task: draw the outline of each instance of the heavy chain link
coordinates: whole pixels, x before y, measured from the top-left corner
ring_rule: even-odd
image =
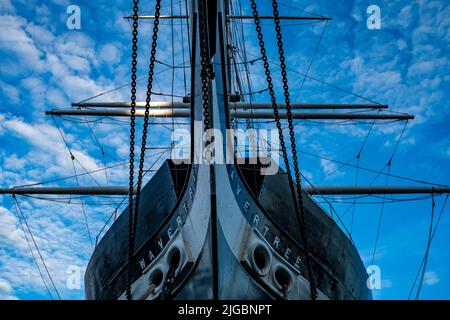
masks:
[[[210,122],[209,99],[209,90],[208,81],[210,69],[211,67],[208,61],[207,52],[207,30],[206,32],[207,24],[207,20],[205,4],[205,0],[199,0],[199,27],[200,49],[201,66],[202,100],[203,115],[204,131],[208,130],[211,126]]]
[[[126,298],[131,301],[131,264],[133,256],[132,240],[133,230],[133,204],[134,182],[134,156],[135,134],[136,89],[137,57],[138,27],[139,0],[133,0],[133,12],[132,53],[132,65],[131,88],[130,133],[130,150],[129,173],[129,224],[128,233],[129,237],[128,246],[128,270],[127,279]]]
[[[156,58],[156,51],[158,36],[158,30],[161,5],[161,0],[156,0],[154,20],[152,40],[150,61],[148,79],[145,110],[144,117],[143,131],[141,147],[138,177],[136,192],[136,202],[134,212],[133,239],[133,248],[134,246],[135,233],[137,225],[137,218],[140,201],[140,197],[142,185],[145,154],[147,137],[148,125],[150,106],[151,97],[153,85],[154,69]]]
[[[131,111],[130,146],[130,170],[129,203],[129,232],[128,255],[128,269],[127,288],[126,295],[128,300],[131,300],[132,263],[134,254],[135,235],[137,226],[137,219],[139,207],[142,184],[145,155],[150,104],[153,84],[154,70],[158,34],[159,18],[160,16],[161,0],[156,1],[151,51],[151,55],[149,68],[147,92],[144,120],[142,142],[141,147],[137,185],[136,190],[136,198],[134,208],[133,205],[134,181],[134,167],[135,123],[136,91],[137,58],[138,14],[138,0],[135,0],[133,10],[133,37],[132,56]]]
[[[315,285],[312,274],[309,254],[304,225],[304,211],[302,193],[298,191],[298,182],[297,187],[298,196],[295,195],[294,184],[291,172],[281,123],[278,108],[276,101],[272,77],[271,76],[269,64],[262,31],[260,19],[255,0],[251,0],[251,5],[262,59],[264,66],[267,83],[276,123],[276,126],[278,130],[281,150],[286,169],[289,185],[293,198],[294,207],[301,230],[303,243],[308,270],[308,276],[310,281],[311,297],[314,301],[316,297],[316,292]],[[285,98],[287,95],[287,104],[290,103],[289,96],[286,92],[288,90],[286,69],[284,64],[284,77],[282,70],[283,84],[285,91]],[[277,35],[280,57],[283,56],[283,64],[284,62],[284,54],[283,47],[279,45],[282,38]],[[289,108],[287,111],[287,116],[292,122],[292,115],[289,104]],[[292,133],[290,136],[291,144],[295,144],[295,136],[293,140]],[[295,170],[297,178],[298,166],[298,162]],[[278,30],[281,30],[278,24]],[[289,127],[290,131],[291,134],[291,127]]]
[[[296,143],[294,127],[292,116],[288,82],[282,37],[279,14],[278,5],[277,0],[273,0],[272,3],[278,49],[280,61],[280,65],[285,99],[287,116],[290,138],[296,184],[297,194],[300,212],[300,226],[304,248],[307,255],[306,261],[308,270],[311,294],[313,301],[317,296],[317,291],[308,252],[309,252],[306,231],[306,225],[303,198],[302,194],[301,178],[296,147]]]

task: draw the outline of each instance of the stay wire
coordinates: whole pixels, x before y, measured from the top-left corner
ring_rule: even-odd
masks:
[[[77,186],[80,186],[78,176],[79,178],[75,165],[75,161],[87,172],[88,172],[86,168],[77,160],[72,151],[59,126],[53,115],[52,119],[65,145],[68,151],[71,158],[72,167],[73,167],[75,181]],[[90,229],[84,204],[82,200],[81,201],[82,211],[89,240],[91,244],[91,247],[94,248],[94,244],[92,238]],[[98,182],[88,173],[88,174],[98,185]]]
[[[404,134],[406,127],[408,123],[408,119],[405,123],[399,136],[397,139],[395,146],[387,162],[384,166],[371,181],[370,184],[371,185],[375,182],[378,177],[379,177],[386,167],[391,167],[393,159],[397,151],[399,145]]]
[[[30,227],[26,218],[17,199],[15,195],[13,195],[13,198],[15,202],[23,220],[29,233],[33,243],[37,251],[41,261],[43,265],[50,280],[54,290],[59,300],[61,300],[61,297],[58,291],[51,275],[40,250],[37,244]]]
[[[97,144],[100,149],[102,155],[102,159],[104,167],[105,173],[106,184],[109,185],[109,179],[108,175],[106,162],[105,155],[105,150],[100,142],[93,129],[89,122],[86,122],[86,126],[87,125]],[[85,118],[84,116],[83,118]]]
[[[379,218],[378,222],[377,227],[375,242],[371,260],[371,265],[375,264],[374,263],[376,253],[379,239],[382,221],[385,205],[385,195],[383,195],[383,200],[381,206]],[[386,177],[386,181],[385,185],[387,186],[388,185],[390,169],[391,169],[391,165],[389,163],[388,170],[388,174]]]
[[[306,77],[307,78],[322,84],[330,87],[337,90],[348,94],[376,105],[381,105],[381,104],[371,99],[365,97],[359,94],[353,92],[346,89],[341,88],[335,85],[325,81],[319,79],[310,75],[307,75],[306,73],[298,71],[294,69],[287,67],[287,70],[292,72]],[[279,63],[273,60],[269,59],[268,58],[268,62],[272,63],[279,67],[280,67]],[[247,53],[250,55],[254,57],[258,57],[260,56],[251,53]]]
[[[355,181],[355,186],[357,186],[358,185],[359,171],[361,156],[363,150],[367,142],[370,135],[375,124],[375,120],[374,120],[366,135],[364,140],[356,156],[357,162],[356,166]],[[357,199],[356,201],[356,197],[353,203],[352,214],[351,218],[350,235],[353,236],[353,230],[355,214],[356,205]]]
[[[430,241],[430,245],[431,247],[431,243],[434,238],[436,232],[441,220],[444,211],[447,204],[449,198],[449,194],[447,194],[443,204],[437,220],[432,233]],[[408,296],[408,300],[409,300],[411,296],[417,282],[417,280],[420,274],[422,269],[425,262],[425,254],[423,257],[412,286]]]
[[[424,256],[424,260],[421,277],[419,283],[415,298],[415,300],[419,300],[420,295],[426,271],[431,243],[431,238],[433,229],[434,217],[435,208],[436,204],[435,205],[434,193],[432,196],[432,204],[431,213],[430,226],[427,244]]]
[[[15,208],[17,217],[19,221],[20,226],[25,238],[31,255],[37,270],[43,282],[47,292],[51,299],[53,300],[54,298],[48,286],[44,276],[40,268],[34,253],[29,239],[23,226],[22,220],[19,214],[19,212],[16,202],[15,204]]]
[[[328,20],[326,20],[325,23],[324,27],[321,33],[318,41],[311,59],[310,61],[304,77],[303,78],[303,79],[298,92],[295,97],[293,101],[297,101],[298,98],[304,86],[306,80],[311,68],[318,51],[319,48],[325,32],[328,25]]]

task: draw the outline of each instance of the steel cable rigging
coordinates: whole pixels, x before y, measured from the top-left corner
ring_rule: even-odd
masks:
[[[25,238],[31,255],[37,270],[43,282],[47,292],[52,300],[53,299],[54,299],[49,288],[42,272],[37,261],[36,257],[34,253],[28,237],[23,226],[22,220],[19,214],[19,210],[17,204],[18,203],[15,203],[16,215],[19,221],[20,226],[23,234]],[[13,195],[14,200],[15,199],[15,195]]]
[[[76,183],[77,186],[80,186],[78,176],[79,178],[79,175],[76,170],[75,161],[87,172],[89,171],[78,161],[78,160],[73,153],[59,126],[54,117],[52,115],[52,119],[68,151],[71,158],[72,167],[74,172],[74,176]],[[92,238],[90,229],[84,204],[82,199],[81,201],[82,211],[89,240],[91,244],[91,247],[94,248],[94,244]],[[98,186],[98,182],[95,179],[91,174],[88,174],[94,181]]]
[[[373,179],[370,183],[371,186],[375,180],[379,177],[380,173],[384,171],[387,166],[387,172],[385,185],[387,186],[389,181],[390,175],[390,171],[392,166],[392,162],[397,150],[404,133],[405,130],[408,123],[408,121],[406,121],[401,132],[401,133],[398,138],[395,146],[390,157],[385,165]],[[385,204],[385,200],[386,196],[384,195],[383,195],[378,223],[377,228],[375,242],[371,260],[371,264],[373,265],[374,263],[380,232],[381,226],[384,210]]]
[[[313,63],[316,56],[322,40],[325,33],[326,29],[328,25],[328,20],[326,20],[325,23],[324,27],[321,33],[318,41],[316,46],[312,57],[307,68],[306,72],[304,76],[301,84],[297,94],[296,95],[293,101],[297,101],[297,99],[299,96],[303,88],[308,75]]]
[[[30,227],[25,216],[17,199],[15,195],[13,195],[13,198],[20,214],[23,220],[34,245],[37,251],[41,261],[47,274],[49,278],[53,288],[59,300],[61,300],[61,298],[53,279],[46,264],[42,254],[37,244]]]
[[[422,268],[422,272],[418,286],[417,292],[416,293],[415,300],[419,299],[426,271],[428,260],[431,243],[431,237],[432,237],[434,218],[435,210],[436,202],[435,204],[434,194],[432,195],[431,214],[429,232],[424,258],[423,266]]]
[[[416,285],[418,279],[422,271],[423,276],[425,274],[425,270],[424,265],[425,265],[428,258],[430,248],[436,232],[441,220],[444,211],[448,201],[449,195],[450,194],[447,194],[441,209],[435,225],[431,234],[431,236],[429,236],[426,249],[420,265],[414,280],[408,296],[408,301],[411,297],[413,292]],[[421,291],[417,291],[415,296],[419,297]],[[432,208],[432,215],[434,215],[434,211],[433,213],[434,208]],[[432,205],[433,207],[433,202]]]
[[[358,98],[374,104],[377,105],[381,105],[381,104],[371,99],[365,97],[359,94],[353,92],[346,89],[341,88],[335,85],[312,76],[307,74],[288,67],[286,67],[286,70],[290,71],[303,76],[324,85],[328,86],[337,90],[354,96]],[[269,62],[279,67],[281,67],[280,66],[278,62],[270,59],[268,59],[268,63]],[[259,58],[260,56],[247,52],[247,54],[256,58]]]

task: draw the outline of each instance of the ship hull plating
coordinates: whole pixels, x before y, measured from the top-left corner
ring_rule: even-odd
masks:
[[[159,228],[139,228],[139,240],[132,268],[133,272],[132,299],[310,299],[308,278],[304,266],[305,259],[291,208],[288,204],[280,205],[285,199],[280,198],[286,190],[286,178],[283,173],[265,178],[253,185],[249,184],[245,166],[215,165],[214,176],[216,187],[213,198],[207,187],[211,184],[210,166],[183,167],[186,172],[183,185],[178,193],[173,173],[182,171],[167,161],[144,189],[143,197],[149,197],[148,192],[155,192],[163,179],[168,177],[173,181],[165,192],[172,192],[172,208],[153,206],[150,211],[142,210],[142,219],[148,219],[146,225],[159,222]],[[370,299],[370,292],[364,285],[367,276],[363,265],[353,245],[329,216],[309,198],[305,196],[312,248],[311,257],[314,262],[314,274],[319,291],[318,299]],[[126,257],[127,234],[124,230],[127,213],[127,208],[100,242],[93,255],[86,271],[85,282],[87,299],[125,299],[127,260],[114,258],[120,256]],[[211,220],[211,210],[217,210],[217,231],[213,230]],[[218,256],[214,266],[214,249]],[[321,234],[326,230],[329,236]],[[163,215],[157,210],[165,210]],[[215,198],[215,204],[210,203]]]

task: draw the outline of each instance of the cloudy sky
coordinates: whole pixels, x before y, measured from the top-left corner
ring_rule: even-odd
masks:
[[[303,15],[312,12],[334,18],[325,26],[324,22],[310,24],[285,22],[283,26],[291,94],[299,102],[368,102],[360,97],[391,106],[393,112],[407,112],[417,116],[412,122],[375,125],[372,131],[370,124],[303,122],[296,126],[301,154],[301,168],[308,179],[317,184],[354,184],[358,176],[358,184],[391,185],[419,185],[419,183],[355,168],[357,164],[356,156],[363,145],[359,167],[387,173],[386,163],[394,153],[390,171],[393,175],[444,184],[449,183],[450,136],[447,122],[449,118],[449,71],[450,7],[447,1],[371,1],[289,0],[282,2],[281,13]],[[131,12],[131,1],[84,1],[52,0],[46,1],[0,0],[0,179],[2,188],[46,182],[50,185],[127,185],[128,140],[126,119],[52,118],[44,114],[46,109],[70,107],[70,102],[83,100],[105,92],[97,101],[129,101],[129,86],[113,90],[130,82],[130,24],[122,18]],[[92,251],[92,244],[122,198],[73,198],[44,199],[17,197],[17,203],[9,196],[0,196],[0,299],[48,299],[60,297],[64,299],[84,299],[83,283],[78,284]],[[366,266],[373,262],[381,269],[382,289],[373,291],[376,299],[407,299],[425,251],[432,210],[430,198],[403,201],[417,196],[396,196],[383,201],[373,196],[356,200],[335,197],[333,205],[342,222],[341,226],[349,230]],[[173,27],[165,21],[161,26],[156,68],[156,91],[171,95],[173,75],[175,100],[187,93],[183,67],[173,70],[166,65],[182,66],[188,55],[185,29],[178,20]],[[422,299],[450,299],[450,253],[448,249],[450,220],[448,212],[444,211],[433,239],[421,294]],[[149,52],[151,23],[140,24],[139,78],[139,100],[143,99]],[[149,132],[151,146],[168,146],[172,124],[162,125],[154,119]],[[253,24],[247,21],[235,27],[243,31],[249,60],[260,57]],[[272,23],[265,21],[264,33],[273,74],[278,80],[277,55]],[[81,30],[67,29],[67,7],[76,4],[81,8]],[[377,4],[381,10],[381,30],[367,29],[367,7]],[[251,66],[253,93],[265,89],[262,64],[258,61]],[[149,153],[147,168],[156,162],[156,168],[167,155],[156,150]],[[23,222],[19,220],[23,212],[45,263],[44,267]],[[152,14],[154,1],[144,1],[141,6],[142,14]],[[258,0],[261,14],[270,14],[270,1]],[[434,227],[445,197],[436,197]],[[179,13],[185,2],[172,0],[172,13]],[[171,2],[162,0],[163,14],[171,14]],[[257,101],[268,101],[267,92],[252,95]],[[242,0],[242,11],[249,14],[250,2]],[[374,248],[381,213],[382,217],[376,252]],[[169,96],[156,96],[154,100],[171,100]],[[325,158],[349,163],[346,167]],[[79,179],[59,179],[72,176],[81,173]],[[281,100],[282,92],[277,80],[276,88]],[[176,50],[172,56],[172,33]],[[306,71],[311,78],[303,79]],[[105,172],[104,165],[113,167]],[[310,68],[311,58],[318,48]]]

